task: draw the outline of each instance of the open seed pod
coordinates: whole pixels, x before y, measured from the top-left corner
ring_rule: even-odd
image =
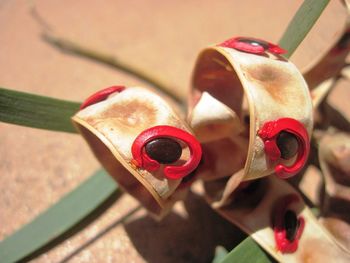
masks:
[[[337,239],[350,249],[350,198],[350,135],[345,133],[337,132],[333,132],[324,136],[320,142],[319,151],[319,159],[321,167],[325,180],[325,191],[322,210],[322,221]]]
[[[341,14],[339,19],[340,21],[344,20],[344,24],[343,27],[336,31],[332,40],[327,42],[329,46],[309,63],[307,67],[303,69],[303,75],[309,87],[312,97],[315,115],[315,124],[321,123],[325,121],[322,113],[329,110],[334,111],[335,109],[326,104],[326,109],[322,109],[319,113],[318,108],[325,98],[326,99],[331,90],[338,86],[339,78],[348,74],[348,70],[346,68],[348,64],[347,60],[350,49],[350,7],[348,1],[343,1],[344,9],[346,10],[345,15]]]
[[[336,38],[337,40],[332,46],[313,61],[303,71],[303,75],[309,86],[310,90],[312,90],[318,86],[323,82],[328,79],[333,78],[339,76],[343,68],[347,65],[346,60],[350,50],[350,14],[348,9],[348,18],[344,26],[342,31],[336,32],[337,36]]]
[[[143,88],[114,86],[98,92],[90,97],[82,104],[81,109],[71,118],[78,130],[83,136],[100,162],[113,178],[117,181],[121,188],[128,192],[153,214],[160,217],[170,209],[174,202],[185,197],[187,191],[188,179],[199,164],[201,157],[201,146],[193,136],[190,129],[180,118],[169,104],[160,96]]]
[[[348,104],[350,98],[349,87],[350,83],[350,79],[346,78],[342,78],[337,80],[327,96],[321,105],[320,110],[323,120],[326,124],[331,125],[335,127],[340,130],[347,131],[345,132],[350,132],[350,112]]]
[[[274,44],[254,38],[237,37],[228,40],[216,46],[207,48],[200,53],[193,74],[193,84],[190,103],[189,123],[198,139],[204,143],[204,164],[207,155],[212,156],[213,148],[215,144],[224,140],[232,144],[231,149],[217,159],[224,158],[221,162],[232,163],[231,170],[220,171],[215,162],[211,163],[211,169],[212,179],[229,176],[244,168],[243,180],[255,179],[275,173],[282,178],[287,178],[293,176],[301,170],[307,159],[309,152],[309,140],[313,124],[312,115],[312,104],[308,88],[301,74],[295,66],[280,55],[285,51]],[[243,161],[238,164],[227,161],[233,156]],[[198,171],[200,176],[205,171]]]
[[[300,194],[284,180],[272,176],[241,184],[229,197],[223,205],[214,207],[218,213],[243,230],[256,241],[279,262],[293,262],[297,263],[304,262],[349,262],[350,258],[350,252],[341,244],[319,223],[310,210],[305,204]],[[225,178],[215,181],[205,182],[205,193],[207,201],[212,204],[222,197],[224,189],[230,183]]]

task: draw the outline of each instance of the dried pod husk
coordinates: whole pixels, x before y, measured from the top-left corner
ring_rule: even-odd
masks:
[[[322,221],[326,227],[330,230],[335,237],[350,249],[350,215],[349,211],[350,207],[350,135],[345,133],[335,132],[334,133],[326,134],[319,143],[319,159],[321,167],[325,180],[325,193],[323,203],[322,212],[323,216]]]
[[[298,192],[285,181],[275,177],[267,177],[242,184],[236,188],[229,200],[220,206],[217,205],[217,199],[221,197],[226,185],[230,183],[230,180],[221,179],[217,181],[208,181],[204,183],[205,193],[206,199],[218,213],[237,226],[248,234],[279,262],[335,262],[349,262],[350,258],[350,252],[331,235],[318,221],[307,206],[306,206]]]
[[[324,183],[323,176],[321,170],[317,167],[313,165],[310,164],[305,170],[300,177],[300,181],[293,185],[298,185],[299,190],[305,195],[307,199],[311,201],[311,203],[317,207],[321,207],[320,206],[322,202],[322,194],[324,190]]]
[[[338,217],[339,216],[337,213],[331,214],[333,213],[328,213],[327,215],[319,219],[320,222],[337,240],[345,246],[346,246],[349,251],[350,249],[350,228],[349,221],[347,221],[343,219]],[[347,205],[347,211],[349,211],[349,205]]]
[[[227,106],[212,96],[207,92],[203,92],[200,98],[192,110],[188,120],[189,125],[195,129],[195,134],[198,140],[203,143],[211,142],[217,140],[224,138],[229,138],[237,135],[241,133],[244,129],[244,127],[236,113]]]
[[[330,124],[342,130],[350,131],[350,112],[347,106],[347,102],[349,98],[348,88],[349,84],[349,68],[346,59],[350,50],[350,27],[348,24],[346,29],[344,29],[343,36],[338,36],[338,40],[321,60],[316,60],[316,62],[311,64],[304,74],[304,76],[309,84],[314,108],[315,120],[316,125],[321,127],[325,124]]]
[[[197,176],[201,179],[206,180],[215,180],[219,178],[230,176],[234,173],[242,169],[246,160],[247,148],[248,143],[246,139],[239,137],[240,138],[234,141],[229,138],[226,138],[212,142],[204,144],[202,144],[203,154],[203,160],[202,165],[198,168],[197,172]]]
[[[231,170],[224,173],[212,173],[211,179],[230,176],[240,170],[244,170],[243,180],[250,180],[266,176],[275,173],[284,178],[295,175],[305,164],[309,149],[309,139],[313,125],[312,112],[312,104],[308,88],[301,74],[295,66],[280,55],[283,51],[277,46],[262,40],[243,38],[233,38],[219,45],[207,48],[200,53],[194,69],[192,91],[189,105],[190,105],[189,123],[203,143],[204,155],[213,156],[212,145],[225,139],[232,141],[238,147],[232,147],[231,155],[223,154],[220,161],[229,163],[232,155],[240,158],[244,153],[245,163],[240,166],[233,165]],[[282,158],[283,154],[277,148],[276,142],[278,134],[283,131],[291,132],[298,142],[299,149],[297,156],[288,160]],[[303,135],[298,134],[297,129],[301,130]],[[210,133],[211,129],[215,130],[215,134]],[[206,166],[210,172],[210,163]],[[212,166],[218,166],[213,161]],[[206,112],[210,112],[208,118]],[[280,126],[284,127],[277,131]],[[211,147],[206,146],[211,143]]]
[[[330,122],[337,127],[345,130],[350,131],[349,115],[342,105],[338,105],[340,95],[335,101],[326,97],[330,93],[336,93],[331,91],[341,85],[344,81],[339,79],[344,76],[348,78],[348,64],[347,60],[350,49],[350,13],[349,4],[344,1],[346,4],[347,18],[342,30],[335,33],[335,40],[331,45],[312,62],[303,71],[304,77],[308,84],[312,97],[315,114],[315,122],[321,125],[325,122]],[[318,109],[323,100],[327,98],[326,102],[319,113]],[[348,97],[345,92],[343,96]],[[328,120],[324,118],[328,116]],[[323,116],[324,113],[327,116]]]
[[[90,104],[85,106],[72,117],[73,122],[87,142],[97,158],[108,172],[118,183],[120,187],[137,199],[147,209],[154,215],[160,217],[167,213],[175,201],[185,198],[188,188],[182,184],[183,176],[171,178],[165,173],[170,169],[182,167],[189,162],[189,158],[193,161],[193,155],[197,153],[196,159],[198,163],[201,157],[199,143],[193,138],[191,130],[170,105],[159,95],[143,88],[135,87],[124,88],[121,92],[114,92],[101,100],[99,96],[94,95],[87,100]],[[194,153],[191,145],[176,137],[177,132],[191,139],[197,148]],[[171,135],[167,134],[167,130],[171,130]],[[193,172],[194,166],[189,173]],[[102,92],[96,94],[103,94]]]
[[[348,22],[344,27],[342,34],[339,35],[336,43],[320,57],[311,64],[303,71],[303,75],[309,86],[310,90],[312,90],[328,79],[338,77],[340,74],[343,68],[347,65],[346,60],[350,50],[350,27]]]
[[[245,170],[241,169],[230,177],[226,182],[226,179],[222,180],[221,184],[224,183],[225,185],[224,189],[222,192],[218,192],[218,194],[216,197],[217,200],[213,200],[212,205],[212,207],[217,208],[219,208],[225,206],[234,201],[235,197],[236,199],[235,192],[236,190],[240,185],[242,181],[244,175],[244,171]]]
[[[337,80],[336,78],[331,78],[326,80],[321,83],[311,91],[311,94],[313,105],[314,110],[316,110],[320,105],[329,93],[330,91],[334,86]]]
[[[224,104],[216,99],[207,92],[203,92],[191,109],[188,120],[189,125],[194,128],[196,137],[202,143],[203,151],[203,163],[197,172],[197,176],[204,180],[214,180],[223,177],[231,176],[235,172],[241,169],[244,164],[248,146],[248,140],[243,133],[245,128],[237,114]]]
[[[350,134],[341,132],[334,131],[325,134],[319,143],[319,159],[322,170],[325,176],[326,182],[326,187],[329,187],[329,192],[336,195],[337,191],[333,187],[342,185],[346,186],[350,186]]]
[[[350,98],[350,94],[348,89],[350,84],[350,80],[345,78],[340,78],[342,79],[337,80],[329,92],[329,94],[321,105],[320,110],[323,113],[322,118],[324,123],[331,125],[343,131],[350,132],[350,111],[348,106],[348,102]]]
[[[325,48],[312,57],[307,67],[302,70],[304,77],[308,84],[311,91],[312,90],[319,87],[321,83],[333,78],[337,78],[346,64],[346,59],[350,49],[350,10],[348,0],[344,1],[334,1],[332,8],[336,8],[332,11],[337,13],[337,19],[331,22],[333,27],[331,39],[324,39],[325,36],[318,34],[313,37],[320,42],[321,39],[325,46]],[[301,56],[306,55],[301,51]]]

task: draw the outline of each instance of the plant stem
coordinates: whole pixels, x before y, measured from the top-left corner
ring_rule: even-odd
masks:
[[[176,94],[170,86],[166,84],[156,76],[150,73],[140,69],[112,55],[84,46],[73,41],[65,38],[59,37],[51,33],[45,32],[42,35],[43,39],[49,43],[63,51],[70,52],[76,55],[91,59],[98,62],[105,64],[117,69],[125,72],[154,86],[172,98],[179,103],[182,104],[183,102],[180,96]]]

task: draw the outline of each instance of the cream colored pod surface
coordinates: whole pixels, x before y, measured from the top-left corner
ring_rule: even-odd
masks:
[[[215,46],[204,49],[199,55],[194,69],[191,96],[189,104],[190,111],[188,121],[196,136],[202,142],[204,164],[200,169],[199,176],[206,180],[212,180],[238,173],[243,180],[250,180],[269,175],[274,173],[281,178],[288,178],[301,171],[308,157],[310,138],[313,125],[312,114],[312,103],[307,85],[298,69],[290,62],[282,56],[283,50],[277,46],[262,40],[252,38],[236,37]]]
[[[177,113],[169,103],[159,95],[144,88],[114,86],[98,92],[86,100],[79,111],[72,118],[73,122],[88,143],[97,158],[108,172],[118,183],[120,187],[138,200],[148,210],[154,215],[159,217],[165,214],[176,201],[184,198],[188,190],[188,178],[197,166],[201,157],[200,145],[191,134],[190,128],[182,121]]]
[[[229,221],[236,225],[250,236],[271,255],[279,262],[290,263],[311,262],[315,263],[332,262],[350,262],[350,251],[336,239],[316,218],[304,202],[300,193],[296,190],[286,181],[273,176],[269,176],[258,180],[251,181],[246,185],[242,185],[228,198],[223,206],[219,207],[215,207],[216,197],[220,195],[223,187],[225,187],[225,182],[221,180],[210,182],[205,182],[206,198],[209,203],[214,206],[216,211]]]

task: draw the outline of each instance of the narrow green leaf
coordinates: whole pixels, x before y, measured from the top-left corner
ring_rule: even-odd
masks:
[[[15,124],[37,128],[64,132],[77,133],[70,120],[70,117],[74,115],[79,109],[80,103],[61,100],[43,96],[0,88],[0,121]]]
[[[116,183],[104,170],[100,170],[80,185],[74,190],[65,196],[57,203],[51,207],[28,224],[7,238],[0,242],[0,262],[5,263],[16,262],[32,254],[39,249],[56,240],[61,236],[65,234],[85,218],[99,207],[114,194],[117,193],[118,187]]]
[[[221,262],[222,263],[247,263],[245,262],[254,263],[268,263],[275,262],[254,240],[250,237],[248,237],[243,241],[230,252]]]
[[[217,246],[215,249],[215,253],[214,257],[212,261],[212,263],[221,263],[223,259],[227,256],[228,252],[223,246]]]
[[[306,36],[321,14],[329,2],[329,0],[305,0],[294,16],[287,29],[281,39],[279,43],[280,46],[289,52],[285,55],[288,59],[293,53]]]

